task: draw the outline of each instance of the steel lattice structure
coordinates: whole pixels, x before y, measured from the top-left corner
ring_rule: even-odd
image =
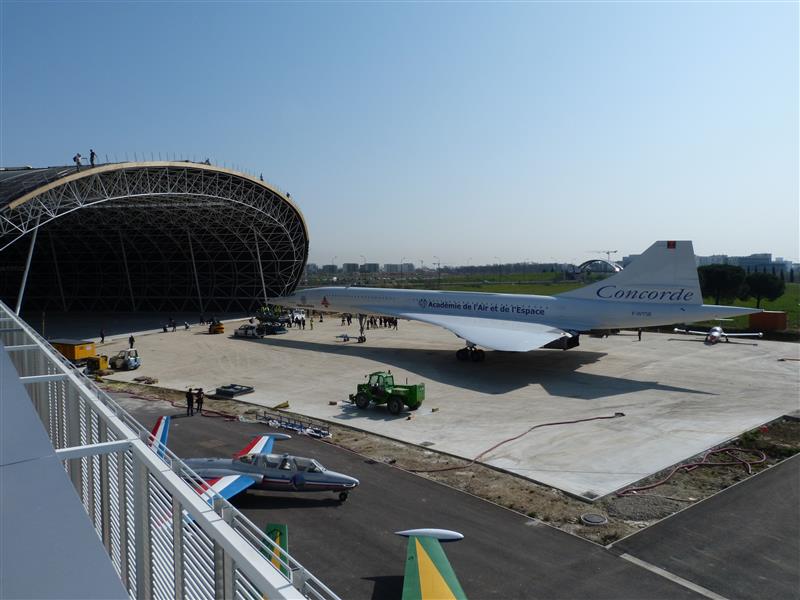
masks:
[[[25,307],[33,309],[127,311],[131,310],[225,312],[251,310],[268,298],[293,292],[304,270],[308,253],[308,233],[302,214],[289,198],[268,185],[245,174],[210,165],[185,162],[114,163],[80,170],[61,168],[0,171],[0,298],[11,302],[18,296],[33,233],[38,229],[25,292]]]

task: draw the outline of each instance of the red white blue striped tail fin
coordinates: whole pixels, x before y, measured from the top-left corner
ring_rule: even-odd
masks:
[[[291,435],[276,433],[272,433],[259,436],[255,438],[243,449],[234,455],[234,457],[238,457],[250,454],[267,454],[271,453],[275,440],[281,440],[290,439]]]
[[[160,416],[151,432],[152,437],[149,443],[149,445],[158,456],[164,458],[167,445],[167,441],[171,416]]]

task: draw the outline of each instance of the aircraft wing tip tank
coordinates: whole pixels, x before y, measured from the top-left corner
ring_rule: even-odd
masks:
[[[394,532],[396,534],[405,537],[431,537],[443,542],[454,541],[458,541],[464,538],[463,534],[450,530],[430,528],[424,528],[422,529],[414,529]]]

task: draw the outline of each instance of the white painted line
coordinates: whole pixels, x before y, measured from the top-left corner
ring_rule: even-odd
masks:
[[[625,553],[619,556],[624,559],[645,569],[674,582],[705,597],[714,600],[728,600],[727,598],[690,581],[682,578],[656,566]]]

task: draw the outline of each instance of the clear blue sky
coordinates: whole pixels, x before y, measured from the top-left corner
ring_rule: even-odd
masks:
[[[249,170],[291,193],[305,215],[310,231],[312,262],[400,262],[472,264],[533,260],[579,261],[607,248],[637,254],[656,239],[693,239],[697,254],[766,252],[799,260],[798,166],[799,162],[798,3],[448,3],[18,2],[0,0],[2,67],[0,165],[65,165],[76,152],[120,159],[171,153]]]

